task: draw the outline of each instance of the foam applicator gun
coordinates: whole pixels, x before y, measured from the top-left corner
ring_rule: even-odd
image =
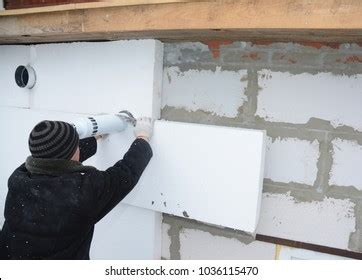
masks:
[[[112,115],[99,115],[90,117],[86,117],[76,120],[73,124],[77,131],[80,139],[86,138],[88,137],[124,131],[127,127],[129,123],[134,126],[136,125],[136,120],[133,115],[129,111],[123,110],[116,114]]]

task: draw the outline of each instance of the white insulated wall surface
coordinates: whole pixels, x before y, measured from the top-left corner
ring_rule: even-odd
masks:
[[[154,156],[144,173],[138,185],[127,197],[124,201],[130,204],[183,217],[189,217],[200,221],[250,232],[254,232],[257,226],[261,196],[264,165],[265,143],[265,132],[256,130],[196,124],[192,124],[164,121],[157,121],[155,124],[154,135],[151,142],[154,152]]]
[[[36,123],[44,119],[71,121],[83,114],[113,113],[123,109],[128,109],[137,116],[145,115],[158,118],[160,114],[160,96],[162,76],[162,44],[154,40],[139,40],[137,41],[123,41],[99,43],[86,43],[56,44],[29,46],[0,46],[0,122],[7,136],[0,148],[1,165],[0,198],[0,224],[2,224],[5,198],[7,191],[7,179],[13,170],[21,164],[29,154],[27,143],[29,132]],[[107,217],[97,224],[90,256],[95,259],[144,259],[161,258],[161,214],[156,212],[123,204],[119,204]],[[33,89],[21,89],[15,84],[14,73],[17,66],[31,64],[37,73],[37,83]],[[123,150],[113,151],[119,161],[128,147],[124,147]],[[100,152],[107,141],[98,144]],[[102,162],[99,155],[95,161]]]
[[[20,65],[26,65],[30,63],[30,48],[27,46],[0,46],[0,96],[0,106],[13,106],[18,107],[29,108],[30,92],[28,89],[22,89],[16,85],[14,77],[16,68]]]
[[[98,113],[117,112],[123,109],[129,110],[136,116],[145,115],[159,117],[160,108],[155,112],[153,105],[153,101],[161,98],[152,98],[156,95],[160,95],[160,89],[155,89],[155,69],[162,71],[162,62],[156,61],[162,58],[162,44],[153,40],[146,40],[142,41],[123,41],[100,43],[80,43],[45,45],[36,45],[36,59],[34,59],[33,66],[37,73],[37,85],[34,89],[34,94],[38,97],[34,101],[34,108],[47,109],[93,114]]]

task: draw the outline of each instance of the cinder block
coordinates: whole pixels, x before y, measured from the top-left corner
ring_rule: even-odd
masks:
[[[357,65],[362,63],[362,54],[357,52],[350,52],[347,54],[340,54],[338,53],[334,54],[330,54],[325,57],[324,61],[325,65],[330,66],[332,66],[334,64],[335,66],[346,65],[344,66],[353,65]]]
[[[233,63],[244,65],[258,65],[262,64],[264,65],[269,63],[269,53],[265,51],[261,51],[257,49],[241,49],[239,50],[231,50],[227,52],[223,55],[223,61],[226,63],[235,64]]]
[[[305,140],[300,140],[296,138],[287,138],[283,139],[277,138],[274,141],[268,136],[266,154],[265,177],[266,178],[276,182],[290,183],[291,182],[310,185],[313,185],[316,178],[318,170],[317,167],[317,162],[320,154],[319,149],[319,144],[316,139],[312,142]]]
[[[1,78],[0,89],[1,94],[0,101],[0,106],[7,106],[27,108],[29,107],[29,101],[31,90],[25,88],[21,88],[16,84],[15,79],[15,71],[18,66],[22,65],[27,66],[30,62],[30,46],[24,46],[4,45],[0,47],[0,80]]]
[[[165,44],[165,51],[164,64],[168,66],[171,65],[185,64],[202,63],[214,63],[219,61],[213,57],[213,53],[209,49],[207,45],[201,43],[195,42],[190,43],[179,43],[175,44],[173,43]]]
[[[240,42],[240,48],[250,49],[255,50],[264,50],[268,51],[273,50],[278,50],[291,49],[293,45],[292,43],[278,42],[280,43],[274,43],[273,40],[263,39],[265,40],[262,39],[258,40],[254,40],[251,42]]]
[[[262,203],[261,214],[257,231],[260,234],[320,245],[343,249],[348,249],[349,235],[356,230],[356,220],[354,210],[355,204],[348,199],[337,199],[325,197],[323,201],[313,201],[297,202],[289,193],[285,194],[278,194],[264,193]]]
[[[169,229],[170,229],[170,225],[165,223],[162,223],[162,231],[161,250],[161,257],[165,259],[171,259],[170,252],[171,239],[168,233]]]
[[[291,65],[307,67],[310,66],[319,66],[321,63],[320,54],[318,51],[317,53],[295,52],[285,51],[281,50],[274,53],[273,52],[272,60],[273,66],[280,65],[290,66]]]
[[[350,48],[349,49],[353,50],[356,53],[362,53],[362,44],[360,43],[352,43],[348,44],[344,44],[346,45]]]
[[[258,98],[258,103],[256,115],[270,122],[281,122],[299,124],[305,124],[312,118],[317,118],[329,121],[335,127],[346,125],[362,132],[362,115],[360,112],[360,104],[362,104],[362,96],[361,92],[362,84],[362,74],[358,74],[351,76],[342,75],[338,76],[331,73],[324,73],[312,74],[306,73],[294,75],[290,73],[280,72],[274,72],[267,70],[259,71],[259,84],[260,88]]]
[[[208,259],[211,260],[229,260],[227,259],[246,260],[250,259],[259,260],[266,260],[274,259],[275,255],[275,245],[273,244],[256,241],[246,245],[236,239],[217,236],[211,234],[207,232],[190,229],[184,229],[180,234],[180,249],[181,259],[186,260]]]
[[[219,67],[216,71],[204,70],[189,70],[182,73],[178,67],[169,67],[164,69],[163,89],[162,100],[162,107],[169,106],[186,110],[192,112],[202,110],[220,116],[232,118],[237,117],[239,107],[241,107],[247,99],[245,93],[245,89],[248,82],[243,80],[248,72],[241,70],[236,72],[230,71],[222,71]]]
[[[66,112],[88,113],[113,113],[125,109],[129,110],[136,116],[145,115],[159,118],[160,112],[163,53],[162,43],[154,40],[131,40],[129,41],[121,41],[94,43],[83,43],[46,44],[36,46],[36,59],[34,63],[34,67],[38,75],[37,85],[34,89],[34,108],[40,109],[55,110]]]
[[[329,185],[348,186],[353,186],[358,189],[362,191],[362,178],[361,173],[359,170],[362,165],[362,146],[357,143],[357,141],[353,141],[343,140],[338,138],[332,141],[333,147],[333,163],[330,175]]]

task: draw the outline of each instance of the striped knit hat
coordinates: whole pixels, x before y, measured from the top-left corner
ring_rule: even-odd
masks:
[[[37,124],[33,129],[30,134],[29,139],[29,148],[31,153],[34,158],[67,159],[71,159],[75,152],[78,146],[79,142],[79,137],[77,132],[75,128],[70,124],[65,122],[57,121],[52,121],[46,120]]]

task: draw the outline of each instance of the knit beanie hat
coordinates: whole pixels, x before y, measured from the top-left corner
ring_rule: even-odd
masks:
[[[68,123],[59,121],[52,121],[46,120],[37,124],[33,129],[30,134],[29,139],[29,148],[31,153],[34,158],[61,159],[71,159],[75,152],[79,144],[79,137],[77,132],[74,126]]]

